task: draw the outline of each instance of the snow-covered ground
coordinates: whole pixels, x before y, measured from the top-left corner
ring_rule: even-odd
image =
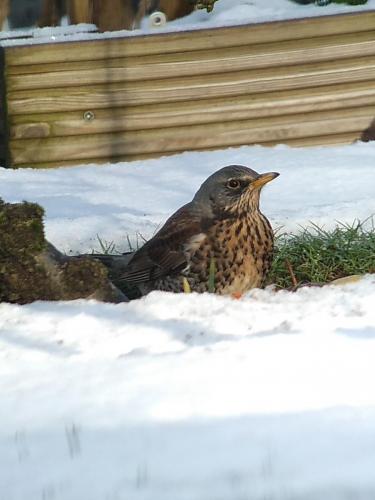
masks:
[[[0,303],[0,500],[336,500],[372,500],[375,496],[375,307],[375,277],[370,275],[357,284],[300,290],[296,293],[255,290],[240,300],[210,295],[179,295],[156,293],[128,304],[111,305],[88,301],[31,304],[25,307]],[[42,171],[0,169],[0,197],[12,202],[25,199],[40,202],[46,209],[46,234],[52,242],[65,251],[82,252],[97,247],[96,234],[125,251],[128,236],[134,245],[140,232],[147,239],[176,208],[189,200],[205,177],[222,166],[233,163],[248,165],[261,172],[278,170],[282,175],[263,190],[262,208],[274,226],[294,231],[312,221],[332,228],[336,220],[347,222],[375,215],[375,143],[338,147],[293,149],[283,145],[274,148],[250,147],[213,152],[187,153],[162,159],[101,166],[85,166]]]
[[[101,166],[92,165],[48,170],[19,169],[15,170],[0,170],[0,196],[9,201],[33,200],[44,206],[47,212],[46,227],[48,240],[67,253],[84,253],[99,249],[97,234],[103,240],[115,243],[119,252],[129,250],[128,238],[134,249],[144,239],[149,239],[172,212],[191,199],[203,180],[221,167],[231,164],[244,164],[260,172],[276,171],[281,173],[280,177],[265,187],[262,193],[262,208],[275,228],[281,228],[285,231],[295,230],[311,221],[330,228],[338,221],[351,223],[354,219],[364,220],[375,213],[375,143],[359,143],[343,147],[290,148],[284,145],[269,148],[257,146],[235,148],[213,152],[188,152],[178,155],[152,160]]]
[[[42,28],[18,32],[17,37],[33,35],[33,38],[21,39],[14,39],[15,33],[0,32],[0,44],[5,46],[36,43],[57,42],[99,38],[104,37],[134,36],[152,33],[211,28],[243,24],[248,24],[291,19],[358,12],[375,10],[375,0],[369,0],[366,4],[353,6],[346,4],[340,4],[332,3],[324,7],[313,4],[301,5],[289,0],[219,0],[210,14],[203,10],[198,10],[186,17],[169,22],[166,26],[156,28],[151,25],[149,18],[145,18],[142,23],[141,28],[133,31],[120,31],[101,34],[90,33],[94,27],[90,25],[83,25],[76,27]],[[14,38],[10,40],[6,40],[10,36]]]

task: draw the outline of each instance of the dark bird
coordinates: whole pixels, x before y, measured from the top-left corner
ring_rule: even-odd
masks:
[[[100,260],[110,268],[110,275],[115,283],[123,281],[138,288],[143,295],[154,289],[181,293],[188,286],[192,292],[214,291],[219,294],[241,294],[255,287],[261,286],[270,267],[273,251],[273,232],[269,222],[259,209],[260,191],[264,185],[278,176],[275,172],[260,174],[244,166],[233,165],[222,168],[209,177],[201,186],[190,203],[183,206],[172,215],[155,235],[130,257],[126,255],[114,259],[104,255]]]

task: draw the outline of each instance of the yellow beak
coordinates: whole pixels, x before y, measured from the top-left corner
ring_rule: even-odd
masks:
[[[262,187],[267,183],[279,176],[279,173],[275,172],[267,172],[269,173],[260,174],[258,178],[254,181],[251,184],[252,187],[258,188],[258,189]]]

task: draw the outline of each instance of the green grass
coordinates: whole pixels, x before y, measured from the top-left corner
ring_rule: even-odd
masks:
[[[116,248],[116,244],[112,241],[108,241],[103,239],[97,234],[96,237],[99,244],[99,249],[94,249],[93,248],[92,253],[97,253],[106,255],[117,254],[119,253]]]
[[[104,239],[97,233],[96,237],[99,247],[92,249],[92,253],[97,253],[102,254],[109,255],[113,254],[118,255],[122,253],[117,247],[115,241],[108,241]],[[136,233],[136,240],[134,245],[128,235],[126,235],[127,245],[126,252],[134,252],[140,248],[147,240],[143,237],[141,233]]]
[[[314,224],[307,228],[301,228],[300,232],[294,235],[284,234],[276,236],[274,260],[271,271],[266,283],[273,283],[280,288],[292,289],[305,284],[315,284],[320,285],[336,279],[355,274],[375,273],[375,237],[374,218],[362,222],[356,221],[352,225],[340,224],[333,230],[326,230]]]

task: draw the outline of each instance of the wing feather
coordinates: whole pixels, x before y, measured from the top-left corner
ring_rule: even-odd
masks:
[[[202,219],[192,208],[192,204],[190,203],[181,208],[167,220],[163,227],[140,249],[136,252],[122,274],[121,279],[131,283],[138,284],[159,279],[167,275],[176,274],[186,267],[188,263],[186,259],[186,242],[203,232]]]

